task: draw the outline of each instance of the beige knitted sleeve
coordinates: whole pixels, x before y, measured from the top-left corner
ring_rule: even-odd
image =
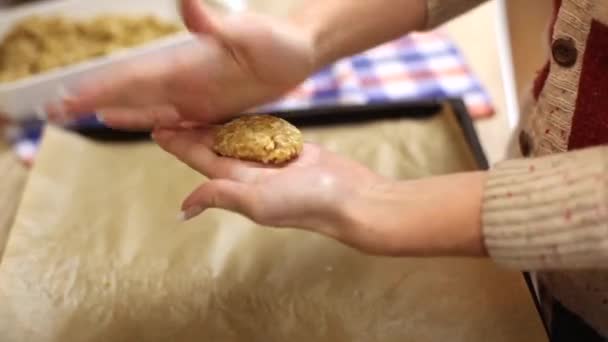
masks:
[[[487,0],[427,0],[427,22],[426,29],[432,29],[474,8]]]
[[[485,243],[490,254],[497,262],[522,270],[559,269],[608,268],[608,147],[596,147],[588,149],[553,155],[541,158],[509,160],[498,164],[489,174],[485,190],[482,215]]]

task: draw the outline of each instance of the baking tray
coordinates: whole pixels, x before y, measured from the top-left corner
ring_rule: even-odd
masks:
[[[401,102],[361,105],[336,105],[320,106],[312,108],[284,111],[278,111],[263,113],[280,117],[299,127],[314,127],[358,123],[387,119],[423,119],[431,117],[441,112],[443,106],[450,106],[461,130],[464,138],[477,165],[478,169],[485,170],[489,169],[489,164],[466,106],[461,99],[453,98],[454,99]],[[129,132],[111,129],[94,123],[75,128],[80,134],[96,140],[114,141],[145,140],[149,139],[149,132]],[[542,318],[539,302],[536,296],[530,273],[524,272],[523,276],[540,317]]]
[[[282,298],[295,305],[294,312],[308,313],[299,317],[313,329],[299,329],[304,336],[320,332],[324,314],[343,317],[344,329],[362,337],[377,333],[414,340],[427,340],[433,335],[437,340],[470,341],[533,341],[542,331],[528,293],[518,275],[501,269],[488,260],[385,258],[370,258],[318,236],[290,230],[260,230],[247,221],[221,211],[212,211],[177,228],[174,219],[174,204],[201,179],[199,175],[146,141],[125,142],[126,132],[98,129],[108,135],[101,139],[84,131],[85,138],[48,126],[37,161],[32,170],[0,269],[0,316],[6,324],[0,324],[0,331],[19,334],[28,324],[19,317],[38,322],[36,333],[55,337],[37,341],[106,340],[142,340],[129,334],[146,325],[150,334],[172,326],[178,316],[166,315],[167,306],[155,307],[147,288],[131,287],[131,299],[122,302],[135,310],[122,310],[123,319],[96,322],[86,308],[93,304],[96,312],[107,312],[123,292],[101,291],[111,296],[98,303],[72,297],[79,305],[46,305],[47,294],[62,294],[47,288],[63,288],[70,268],[53,268],[64,260],[88,260],[97,266],[79,270],[79,284],[101,284],[107,271],[126,281],[138,270],[120,267],[122,258],[136,253],[142,262],[155,264],[169,257],[175,264],[174,273],[149,275],[160,288],[171,291],[209,283],[204,273],[191,271],[209,268],[214,275],[209,292],[219,306],[206,309],[201,298],[182,291],[170,292],[181,300],[195,302],[202,315],[230,320],[232,327],[255,327],[251,334],[278,334],[289,325],[289,315],[279,309],[286,305],[276,294],[285,292]],[[368,107],[350,106],[276,113],[303,127],[307,139],[364,162],[386,176],[406,179],[479,169],[486,163],[470,119],[460,100],[374,105],[375,113]],[[197,324],[189,325],[184,330],[206,336],[226,326],[206,321],[194,313]],[[71,293],[88,293],[87,287],[76,286]],[[62,259],[55,258],[56,247],[67,253]],[[347,300],[353,294],[367,294],[358,300]],[[96,336],[92,340],[67,336]],[[247,336],[249,330],[239,330],[239,336]],[[147,139],[145,132],[139,132],[140,139]],[[332,329],[344,330],[338,322]],[[187,245],[187,241],[198,241],[195,246]],[[23,282],[33,285],[24,291]],[[266,336],[267,341],[284,340]],[[357,315],[364,321],[355,324]],[[117,141],[110,134],[120,134]],[[166,251],[181,251],[176,255]],[[331,341],[343,341],[336,336]]]
[[[442,102],[434,101],[404,102],[406,101],[378,104],[356,105],[326,105],[300,109],[259,112],[256,114],[268,114],[282,118],[299,127],[327,126],[344,124],[369,122],[383,119],[422,118],[428,118],[438,113],[442,107]],[[110,128],[99,123],[93,116],[82,120],[66,128],[96,140],[114,141],[149,140],[149,130],[129,131]]]

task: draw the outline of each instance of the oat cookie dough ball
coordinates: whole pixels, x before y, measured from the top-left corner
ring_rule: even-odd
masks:
[[[216,134],[213,148],[215,152],[222,156],[270,164],[281,164],[290,161],[299,155],[303,147],[303,138],[301,132],[287,121],[270,115],[247,115],[230,121],[220,128]]]

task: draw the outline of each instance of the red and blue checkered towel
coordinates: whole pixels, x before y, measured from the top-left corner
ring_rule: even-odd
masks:
[[[441,30],[428,33],[416,33],[377,47],[366,52],[340,61],[314,75],[294,91],[269,107],[280,109],[308,108],[317,105],[340,104],[359,104],[398,101],[435,100],[447,98],[462,98],[473,118],[490,117],[493,113],[491,100],[455,45]],[[18,128],[11,133],[15,149],[20,158],[28,164],[34,159],[39,141],[42,123],[36,125]]]

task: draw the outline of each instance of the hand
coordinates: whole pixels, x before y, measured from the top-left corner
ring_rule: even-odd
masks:
[[[80,115],[93,112],[100,113],[105,124],[116,128],[131,129],[147,129],[157,125],[170,126],[185,121],[212,123],[226,120],[231,116],[276,99],[296,86],[313,72],[314,64],[311,43],[307,33],[286,22],[253,14],[219,15],[204,8],[199,0],[181,0],[182,13],[186,26],[197,38],[197,44],[178,49],[161,58],[139,60],[135,63],[120,67],[84,83],[59,103],[49,104],[46,109],[50,119],[60,121],[76,118]]]
[[[153,132],[153,138],[164,149],[210,179],[188,196],[182,205],[184,219],[195,217],[209,208],[220,208],[243,214],[258,223],[266,226],[300,228],[323,234],[370,254],[407,256],[432,255],[484,255],[480,224],[481,196],[485,175],[481,173],[470,173],[399,182],[383,178],[362,165],[308,143],[298,158],[284,166],[274,167],[217,156],[211,149],[213,138],[212,128],[194,130],[176,130],[158,129]]]
[[[284,166],[276,167],[217,156],[211,149],[213,134],[210,129],[186,130],[174,130],[158,129],[153,132],[153,139],[164,149],[210,179],[189,195],[182,204],[184,219],[191,219],[209,208],[220,208],[243,214],[258,223],[267,226],[300,228],[318,232],[365,250],[377,250],[381,247],[372,246],[374,239],[355,231],[347,216],[350,201],[358,197],[369,189],[387,180],[355,162],[341,157],[312,144],[305,144],[302,152],[298,158]]]

